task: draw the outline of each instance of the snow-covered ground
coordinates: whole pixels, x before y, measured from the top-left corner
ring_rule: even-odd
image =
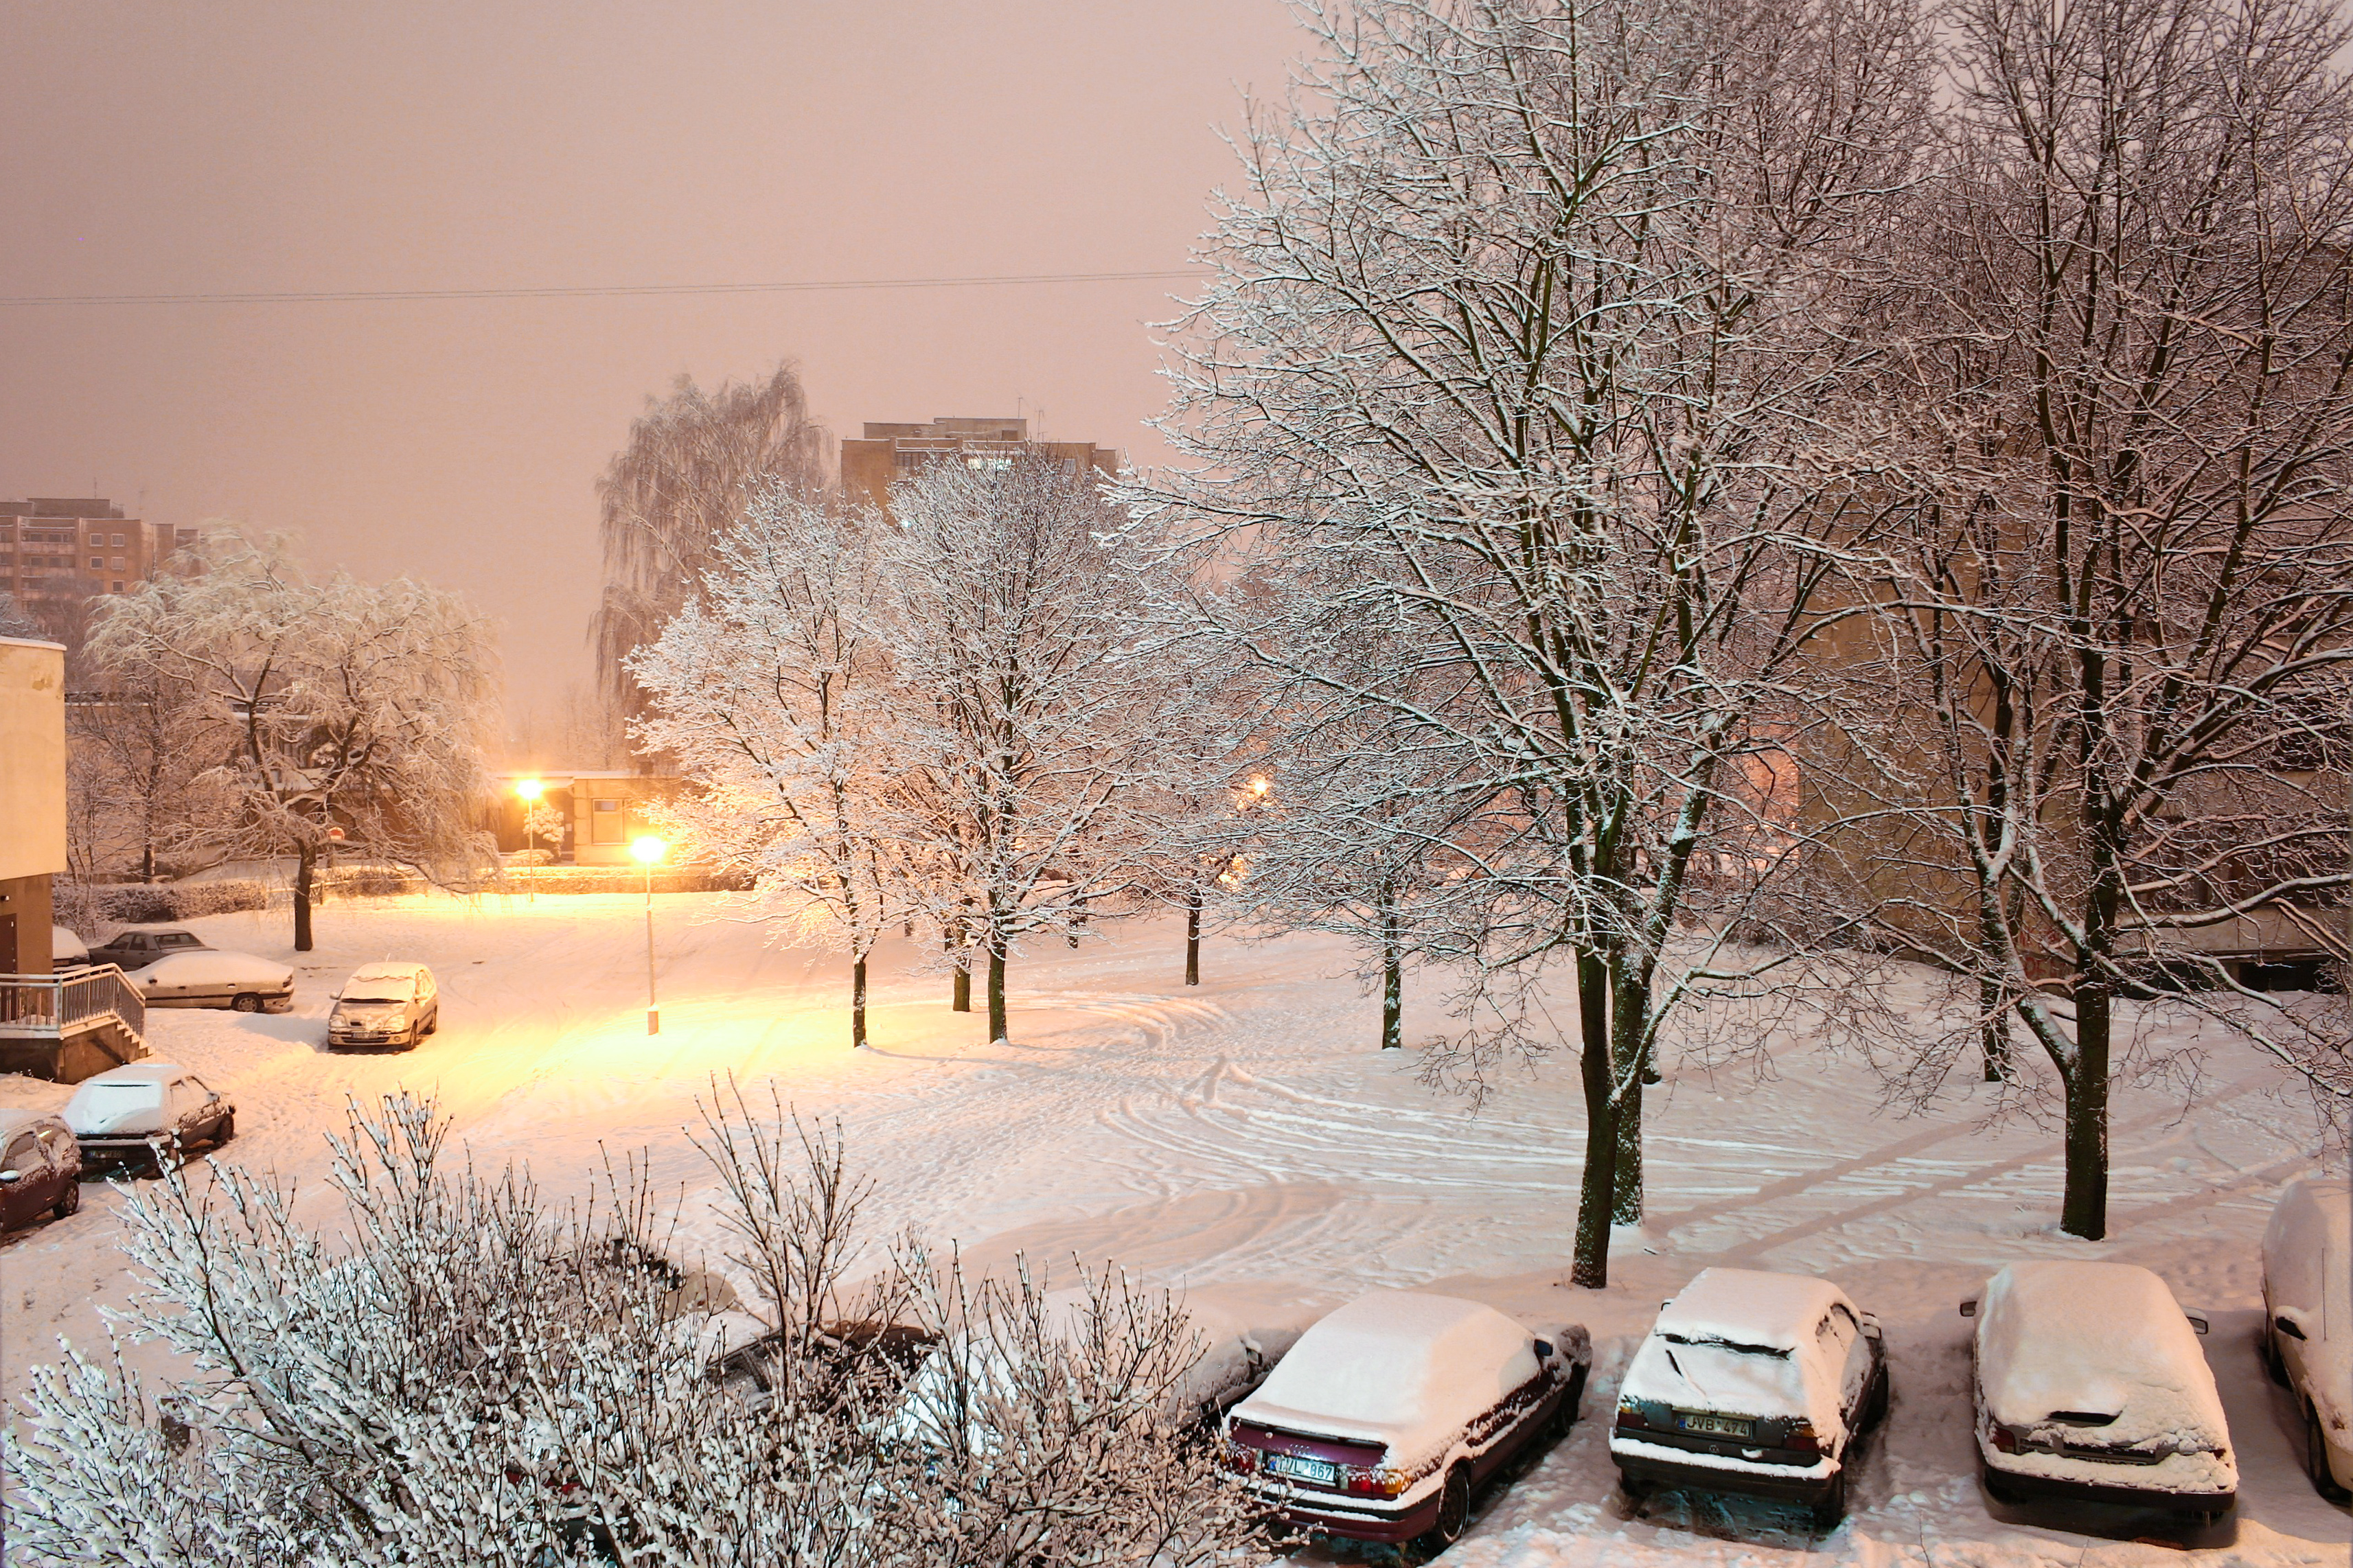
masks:
[[[910,1222],[963,1243],[968,1261],[1107,1259],[1240,1314],[1299,1322],[1372,1285],[1428,1285],[1487,1300],[1532,1322],[1584,1321],[1596,1337],[1595,1382],[1574,1435],[1481,1504],[1471,1533],[1446,1559],[1465,1564],[1764,1563],[1810,1556],[1870,1564],[2119,1564],[2171,1562],[2344,1567],[2353,1557],[2353,1519],[2319,1500],[2301,1474],[2290,1409],[2256,1363],[2260,1234],[2278,1187],[2316,1168],[2310,1118],[2260,1060],[2221,1044],[2189,1112],[2171,1091],[2123,1092],[2115,1111],[2112,1239],[2097,1247],[2056,1236],[2056,1136],[2025,1125],[1986,1131],[1971,1084],[1931,1119],[1886,1115],[1867,1070],[1790,1047],[1760,1081],[1714,1079],[1672,1064],[1648,1113],[1651,1225],[1622,1240],[1606,1293],[1563,1287],[1581,1144],[1576,1080],[1565,1058],[1507,1080],[1477,1114],[1415,1081],[1416,1052],[1377,1053],[1377,1004],[1357,994],[1340,947],[1320,937],[1209,946],[1200,989],[1183,988],[1176,924],[1135,921],[1080,950],[1041,950],[1013,967],[1013,1045],[991,1047],[981,1016],[951,1014],[944,978],[902,976],[904,952],[878,954],[873,1049],[847,1049],[845,965],[830,956],[765,950],[754,929],[711,921],[712,896],[656,898],[662,1034],[645,1036],[642,901],[628,896],[330,904],[286,1016],[158,1010],[150,1042],[236,1099],[239,1136],[227,1157],[315,1180],[344,1102],[403,1086],[437,1092],[481,1163],[521,1158],[553,1189],[581,1190],[604,1155],[644,1152],[658,1180],[684,1194],[684,1237],[692,1245],[708,1175],[681,1130],[715,1074],[777,1082],[799,1110],[842,1121],[853,1154],[879,1183],[876,1233]],[[1963,1298],[2010,1258],[2073,1257],[2143,1263],[2215,1321],[2207,1342],[2245,1478],[2237,1521],[2184,1542],[2125,1515],[1989,1509],[1973,1476]],[[1818,1538],[1797,1511],[1666,1496],[1632,1519],[1614,1488],[1601,1423],[1629,1354],[1662,1300],[1708,1263],[1826,1273],[1886,1323],[1895,1393],[1890,1423],[1863,1450],[1847,1526]],[[60,1334],[101,1341],[98,1306],[124,1295],[111,1195],[90,1187],[81,1214],[0,1241],[0,1385],[13,1400]],[[356,964],[390,956],[429,962],[442,983],[441,1031],[411,1055],[325,1055],[326,995]],[[290,959],[283,911],[192,921],[215,944]],[[0,1077],[0,1105],[59,1106],[66,1089]],[[1409,1041],[1445,1026],[1428,994],[1408,1014]]]

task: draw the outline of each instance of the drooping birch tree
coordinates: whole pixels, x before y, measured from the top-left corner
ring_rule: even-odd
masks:
[[[1240,142],[1244,177],[1206,244],[1213,281],[1176,329],[1169,433],[1187,471],[1137,504],[1158,524],[1189,531],[1208,579],[1261,573],[1287,580],[1277,625],[1260,615],[1265,598],[1202,591],[1197,608],[1229,649],[1321,699],[1376,709],[1430,761],[1476,875],[1456,885],[1454,919],[1417,936],[1426,956],[1473,964],[1491,993],[1574,973],[1587,1130],[1572,1278],[1606,1284],[1611,1221],[1638,1215],[1641,1094],[1664,1022],[1694,990],[1759,983],[1717,940],[1670,964],[1677,931],[1729,931],[1744,898],[1785,858],[1787,833],[1753,782],[1792,729],[1820,721],[1802,684],[1805,647],[1831,623],[1846,554],[1880,525],[1865,408],[1847,396],[1851,372],[1877,351],[1850,331],[1883,192],[1914,176],[1925,96],[1924,29],[1903,0],[1677,5],[1653,0],[1375,0],[1309,12],[1322,58],[1283,110],[1260,110]],[[1402,669],[1357,657],[1363,626],[1409,654]]]

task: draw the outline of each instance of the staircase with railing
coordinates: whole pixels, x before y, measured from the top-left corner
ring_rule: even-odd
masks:
[[[0,974],[0,1068],[69,1083],[144,1056],[145,1005],[143,996],[115,964],[102,964],[44,975]]]

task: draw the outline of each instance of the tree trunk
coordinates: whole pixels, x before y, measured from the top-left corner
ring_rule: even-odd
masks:
[[[851,1029],[853,1048],[863,1047],[867,1043],[868,962],[865,953],[860,953],[854,959],[852,977],[852,1008]]]
[[[1989,979],[1980,981],[1982,1077],[1985,1082],[2006,1081],[2010,1075],[2010,1048],[2008,1010],[1999,984]]]
[[[1581,1177],[1570,1283],[1591,1289],[1608,1287],[1610,1215],[1614,1207],[1617,1140],[1612,1098],[1606,980],[1600,962],[1591,955],[1580,955],[1577,965],[1581,1034],[1580,1070],[1587,1119],[1586,1158]]]
[[[1008,1040],[1009,1034],[1007,1016],[1005,983],[1006,955],[1001,944],[993,941],[988,950],[987,1005],[990,1037],[993,1042]]]
[[[944,948],[955,956],[952,986],[952,1011],[965,1013],[971,1011],[969,961],[964,947],[963,923],[959,921],[952,923],[944,939]]]
[[[1614,1120],[1615,1160],[1611,1215],[1613,1224],[1639,1226],[1643,1216],[1642,1119],[1642,1079],[1637,1074],[1617,1105]]]
[[[1185,984],[1197,987],[1199,984],[1199,944],[1201,894],[1198,887],[1188,889],[1187,900],[1187,939]]]
[[[306,846],[298,850],[298,868],[293,891],[293,946],[296,952],[308,952],[313,949],[311,900],[313,889],[314,850]]]
[[[1384,887],[1381,893],[1380,920],[1383,966],[1383,1008],[1381,1049],[1401,1049],[1402,979],[1397,914],[1391,890]]]
[[[2080,986],[2076,992],[2077,1046],[2073,1070],[2065,1075],[2065,1174],[2061,1219],[2062,1231],[2090,1240],[2105,1238],[2108,1170],[2108,1108],[2112,996],[2104,985]]]

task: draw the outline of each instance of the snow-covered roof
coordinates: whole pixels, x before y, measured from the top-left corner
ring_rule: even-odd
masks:
[[[58,1120],[56,1113],[16,1108],[0,1108],[0,1144],[4,1144],[16,1134],[26,1129]]]
[[[350,978],[353,981],[390,979],[406,980],[412,978],[423,965],[414,963],[376,963],[364,965],[355,970]]]
[[[167,982],[182,984],[215,981],[229,984],[290,984],[291,968],[282,963],[244,952],[206,949],[168,953],[132,977],[142,986]]]
[[[1234,1407],[1234,1419],[1295,1431],[1386,1443],[1398,1463],[1451,1439],[1454,1431],[1538,1373],[1532,1336],[1523,1325],[1482,1303],[1419,1291],[1383,1290],[1369,1293],[1326,1315],[1305,1332],[1256,1392]]]
[[[1813,1277],[1713,1267],[1700,1272],[1658,1315],[1656,1331],[1676,1338],[1761,1347],[1785,1352],[1812,1346],[1817,1325],[1834,1305],[1853,1306],[1839,1287]]]
[[[189,1070],[176,1063],[149,1058],[108,1068],[83,1080],[77,1088],[94,1083],[167,1081]]]

